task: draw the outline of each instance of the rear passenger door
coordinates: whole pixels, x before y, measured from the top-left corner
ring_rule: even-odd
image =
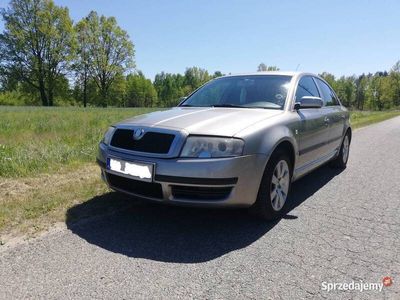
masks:
[[[324,109],[328,125],[329,123],[329,137],[328,144],[331,151],[340,148],[341,142],[343,136],[345,124],[345,114],[341,107],[339,102],[335,94],[330,86],[319,78],[315,78],[322,98],[324,102]]]
[[[329,129],[326,123],[326,117],[324,114],[324,108],[302,108],[297,111],[300,118],[299,132],[299,152],[298,167],[306,166],[306,165],[323,157],[330,152],[327,144],[329,137]],[[297,88],[296,87],[295,101],[299,101],[302,97],[307,96],[321,97],[319,90],[312,76],[303,76],[299,81]]]

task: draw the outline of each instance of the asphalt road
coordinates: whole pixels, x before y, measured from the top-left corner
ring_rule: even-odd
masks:
[[[325,166],[294,184],[290,210],[283,219],[275,223],[267,223],[253,219],[240,210],[203,210],[132,203],[128,208],[116,213],[75,223],[67,221],[67,229],[56,231],[34,240],[0,251],[0,299],[25,298],[81,299],[90,298],[219,298],[296,299],[307,298],[350,299],[400,299],[400,117],[355,131],[353,137],[349,164],[345,171],[339,173]],[[330,283],[381,283],[384,276],[391,276],[394,284],[379,291],[323,291],[323,282]],[[89,201],[105,202],[117,200],[118,194],[111,193]],[[85,209],[88,203],[70,209],[69,215]]]

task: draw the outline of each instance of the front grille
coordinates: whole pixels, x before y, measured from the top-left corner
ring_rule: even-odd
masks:
[[[162,154],[167,154],[176,135],[171,134],[155,132],[146,132],[140,140],[134,140],[133,135],[133,129],[117,129],[113,135],[110,145],[115,147],[134,151],[151,153]]]
[[[107,179],[111,187],[132,193],[142,196],[147,197],[162,199],[163,197],[161,184],[157,183],[152,183],[140,181],[108,173],[107,174]]]
[[[205,187],[191,186],[187,186],[171,185],[171,189],[173,197],[177,199],[182,198],[180,199],[201,200],[222,200],[228,197],[233,187]]]

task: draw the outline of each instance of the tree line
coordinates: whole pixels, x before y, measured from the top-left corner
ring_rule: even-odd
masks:
[[[0,14],[4,23],[4,30],[0,35],[0,105],[41,105],[45,106],[64,105],[140,107],[168,107],[176,105],[181,97],[186,96],[207,81],[223,75],[219,70],[211,74],[207,70],[197,67],[187,68],[183,74],[174,74],[162,72],[156,75],[153,82],[135,67],[135,48],[127,32],[120,27],[114,17],[106,17],[93,11],[77,22],[73,22],[66,7],[57,6],[52,0],[11,0],[8,7],[0,10]],[[336,78],[331,74],[325,72],[320,75],[330,83],[346,106],[357,109],[381,110],[400,106],[400,61],[389,71]],[[280,70],[275,66],[269,66],[262,63],[258,66],[257,71]]]
[[[332,73],[325,72],[318,74],[330,84],[337,94],[342,103],[347,107],[359,110],[382,110],[400,107],[400,61],[398,61],[391,69],[390,71],[380,71],[378,72],[358,75],[335,77]],[[275,71],[280,69],[275,66],[267,66],[266,64],[262,63],[258,66],[257,71]]]
[[[388,71],[382,71],[374,73],[362,74],[358,76],[354,75],[350,76],[342,76],[338,78],[331,74],[326,72],[320,74],[333,88],[344,105],[351,108],[361,110],[382,110],[400,107],[400,60]]]

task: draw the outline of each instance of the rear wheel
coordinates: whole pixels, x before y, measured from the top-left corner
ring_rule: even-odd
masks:
[[[350,145],[350,134],[347,132],[342,142],[341,148],[340,148],[338,156],[331,162],[331,166],[335,168],[345,169],[346,168],[349,155]]]
[[[260,186],[256,202],[251,208],[252,212],[267,220],[272,220],[277,219],[282,216],[290,189],[292,173],[292,167],[290,159],[286,153],[278,152],[272,156],[266,167]]]

